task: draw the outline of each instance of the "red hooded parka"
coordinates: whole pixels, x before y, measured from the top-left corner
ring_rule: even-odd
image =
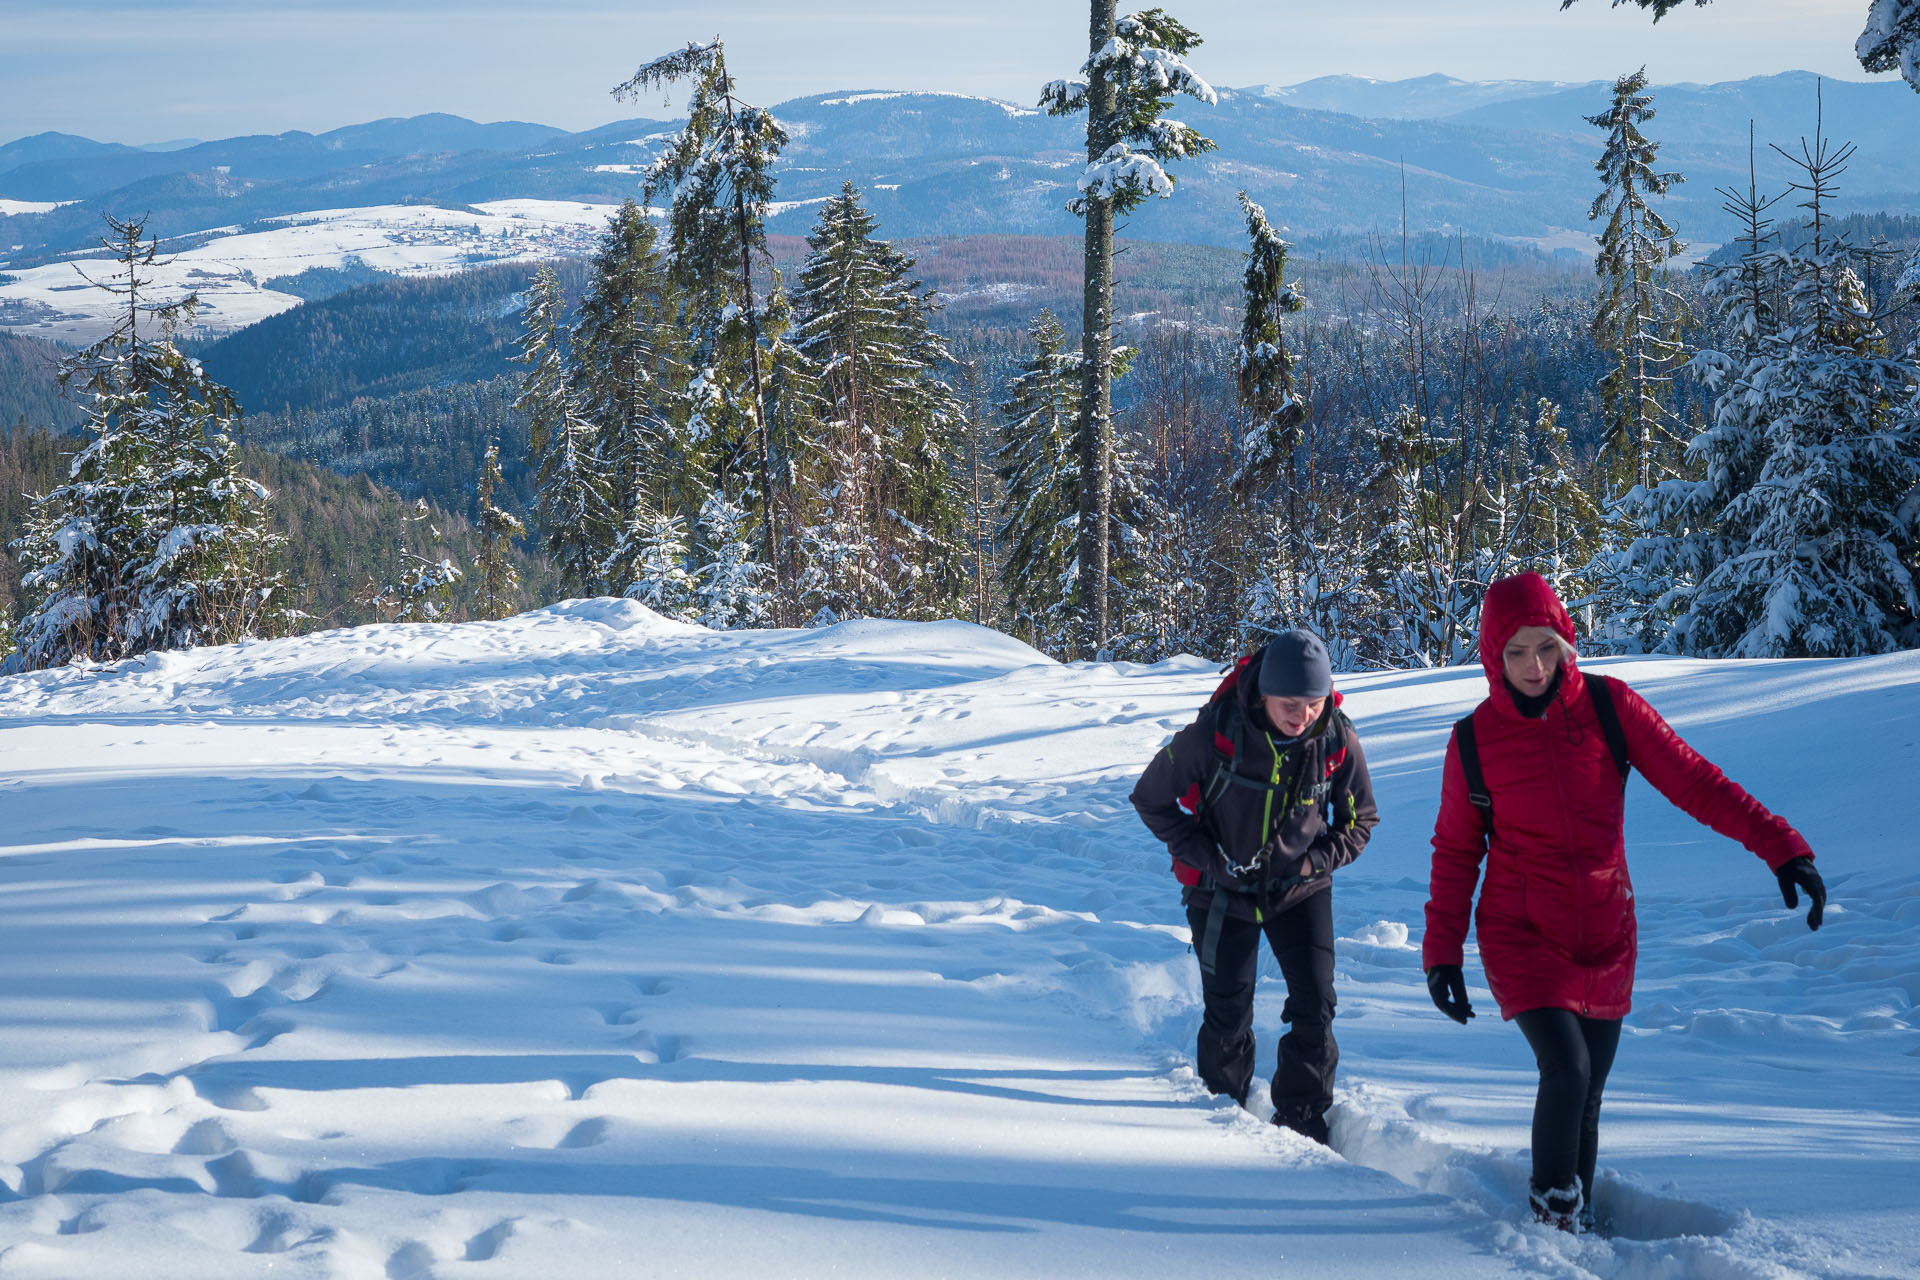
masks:
[[[1623,788],[1576,659],[1564,656],[1558,693],[1541,718],[1528,718],[1517,706],[1504,677],[1504,647],[1522,626],[1547,626],[1572,645],[1575,631],[1565,608],[1545,578],[1531,572],[1497,582],[1482,607],[1481,656],[1491,692],[1473,713],[1475,735],[1494,815],[1492,833],[1469,797],[1456,741],[1450,739],[1444,763],[1442,801],[1436,823],[1422,965],[1461,964],[1469,914],[1483,858],[1488,870],[1474,917],[1486,979],[1505,1019],[1534,1008],[1559,1007],[1593,1018],[1618,1019],[1629,1013],[1637,947],[1636,924],[1623,840]],[[1803,838],[1687,745],[1643,698],[1615,679],[1610,686],[1632,766],[1677,807],[1760,856],[1771,869],[1811,852]]]

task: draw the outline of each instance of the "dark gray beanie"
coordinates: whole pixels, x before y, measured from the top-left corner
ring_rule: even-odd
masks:
[[[1258,677],[1259,692],[1264,696],[1306,698],[1326,697],[1332,693],[1332,676],[1330,658],[1324,642],[1310,631],[1296,628],[1276,634],[1266,647]]]

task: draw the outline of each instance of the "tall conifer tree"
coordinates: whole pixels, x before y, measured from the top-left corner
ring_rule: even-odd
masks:
[[[88,398],[87,443],[73,460],[67,482],[35,500],[27,528],[19,542],[26,605],[18,633],[19,651],[27,667],[57,666],[77,660],[108,661],[155,649],[224,642],[283,631],[294,617],[275,561],[282,540],[268,528],[267,490],[240,475],[233,437],[238,411],[231,394],[174,344],[175,329],[193,317],[197,297],[157,304],[146,300],[157,244],[145,238],[145,221],[108,218],[111,235],[102,241],[119,262],[115,276],[91,283],[123,300],[124,309],[110,334],[61,364],[61,386],[83,388]]]
[[[688,123],[647,170],[643,192],[647,204],[661,191],[671,192],[668,219],[673,281],[682,296],[684,334],[693,371],[693,432],[714,451],[716,484],[731,497],[749,499],[760,519],[763,561],[780,567],[778,517],[784,494],[779,492],[765,387],[758,306],[753,280],[753,260],[766,257],[764,221],[774,185],[770,168],[789,138],[771,113],[738,100],[720,40],[693,44],[645,64],[613,92],[623,99],[689,82]]]
[[[1036,648],[1053,655],[1070,654],[1074,643],[1074,568],[1080,507],[1074,424],[1078,391],[1078,355],[1065,353],[1066,333],[1049,311],[1041,311],[1030,328],[1033,352],[1022,364],[1001,411],[1003,441],[993,460],[1007,496],[1007,510],[998,536],[1006,548],[1006,600],[1015,631]]]
[[[1664,469],[1656,460],[1666,447],[1677,444],[1667,387],[1683,352],[1679,336],[1681,301],[1668,279],[1666,263],[1684,249],[1673,230],[1648,201],[1684,179],[1678,172],[1661,172],[1654,167],[1659,146],[1640,130],[1655,114],[1644,68],[1616,80],[1609,109],[1587,119],[1608,134],[1605,149],[1596,164],[1603,186],[1589,210],[1589,220],[1604,220],[1595,267],[1603,285],[1593,324],[1593,339],[1609,355],[1612,366],[1600,385],[1604,411],[1603,445],[1628,460],[1623,470],[1633,484],[1649,486]]]
[[[514,540],[524,535],[525,529],[521,521],[496,503],[495,497],[502,483],[498,445],[490,444],[484,456],[478,490],[477,527],[482,545],[473,565],[479,576],[479,595],[475,605],[481,618],[501,619],[512,615],[518,608],[519,578],[508,552]]]
[[[576,403],[561,339],[565,305],[558,278],[550,267],[538,270],[525,304],[519,362],[529,365],[516,406],[529,421],[529,463],[535,474],[535,497],[532,514],[537,541],[557,572],[562,589],[578,596],[593,592],[600,584],[602,563],[612,537],[612,496],[597,459],[598,432]]]
[[[950,357],[929,323],[933,293],[910,277],[914,262],[874,235],[876,222],[850,183],[820,213],[794,296],[794,349],[816,369],[826,429],[817,461],[830,515],[837,582],[828,592],[844,604],[833,611],[928,618],[950,616],[965,593],[964,512],[953,476],[956,437],[966,412],[937,371]]]
[[[1757,211],[1747,254],[1715,270],[1712,288],[1738,345],[1731,352],[1703,351],[1696,361],[1715,397],[1712,424],[1688,446],[1705,478],[1662,483],[1653,504],[1667,532],[1634,546],[1635,561],[1676,579],[1675,618],[1665,647],[1706,656],[1765,657],[1838,656],[1880,652],[1920,643],[1920,598],[1910,553],[1920,537],[1920,351],[1902,358],[1890,353],[1855,267],[1884,252],[1851,248],[1833,234],[1830,205],[1852,146],[1831,147],[1817,131],[1813,143],[1786,157],[1799,168],[1811,236],[1797,249],[1774,249],[1761,239]]]
[[[1080,77],[1053,81],[1043,89],[1039,103],[1055,116],[1087,111],[1087,164],[1068,209],[1085,217],[1081,390],[1076,426],[1076,444],[1082,478],[1078,577],[1079,649],[1089,657],[1105,648],[1109,629],[1109,532],[1112,502],[1113,263],[1114,219],[1137,208],[1150,196],[1170,197],[1175,183],[1163,164],[1213,149],[1214,144],[1189,126],[1163,117],[1175,94],[1186,93],[1210,104],[1217,100],[1214,91],[1182,58],[1202,41],[1199,36],[1157,8],[1117,18],[1116,0],[1090,0],[1089,55]]]

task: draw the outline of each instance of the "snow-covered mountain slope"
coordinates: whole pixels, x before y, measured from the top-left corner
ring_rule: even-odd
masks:
[[[1579,1241],[1521,1223],[1531,1062],[1468,968],[1484,1016],[1462,1030],[1430,1009],[1416,958],[1437,764],[1449,723],[1478,697],[1477,671],[1345,678],[1382,800],[1374,846],[1336,881],[1342,1071],[1332,1153],[1204,1096],[1189,1069],[1198,993],[1173,881],[1124,800],[1138,768],[1213,685],[1206,663],[1065,666],[968,624],[851,623],[820,631],[717,634],[663,621],[633,603],[587,600],[493,624],[375,627],[0,680],[0,1029],[0,1276],[1155,1275],[1680,1277],[1919,1276],[1920,1095],[1913,1087],[1920,1044],[1920,883],[1909,814],[1920,724],[1920,654],[1826,663],[1610,662],[1713,759],[1808,832],[1834,893],[1826,929],[1810,935],[1760,864],[1632,785],[1629,830],[1642,924],[1641,990],[1609,1092],[1600,1205],[1616,1234]],[[1280,984],[1269,970],[1255,1017],[1265,1064],[1279,1028]]]
[[[272,218],[262,225],[221,228],[170,254],[144,274],[159,296],[172,300],[193,291],[202,300],[195,327],[216,333],[238,329],[298,306],[302,298],[274,287],[276,280],[311,270],[358,266],[397,276],[445,275],[485,263],[541,260],[563,255],[585,256],[597,244],[618,205],[542,200],[502,200],[460,210],[419,204],[314,211]],[[110,260],[94,258],[21,268],[0,279],[0,308],[10,308],[19,328],[45,340],[91,341],[111,328],[125,302],[117,295],[94,287],[86,281],[111,282],[116,268]]]
[[[203,274],[188,281],[231,295],[240,271],[277,271],[286,257],[237,240],[287,224],[359,222],[377,233],[365,256],[415,271],[504,256],[492,220],[500,203],[602,206],[639,194],[642,173],[677,127],[639,118],[573,134],[529,125],[487,125],[435,115],[352,127],[316,138],[303,133],[235,138],[162,154],[53,135],[0,146],[0,325],[49,339],[87,336],[85,297],[68,261],[98,260],[101,214],[152,216],[147,229]],[[1607,87],[1512,81],[1472,84],[1435,76],[1393,83],[1334,77],[1278,89],[1224,90],[1215,104],[1184,103],[1180,115],[1220,148],[1181,164],[1177,197],[1150,201],[1127,221],[1130,239],[1243,248],[1242,189],[1262,200],[1291,239],[1348,244],[1398,226],[1590,253],[1594,162],[1604,139],[1585,119],[1605,106]],[[989,98],[881,89],[793,98],[773,108],[792,138],[773,170],[779,186],[767,225],[774,234],[806,236],[822,202],[853,181],[888,236],[1079,236],[1080,224],[1064,207],[1084,164],[1084,123]],[[1920,209],[1911,161],[1919,106],[1904,85],[1833,82],[1793,72],[1724,84],[1658,86],[1660,164],[1687,174],[1662,207],[1689,242],[1709,246],[1734,236],[1715,189],[1749,180],[1748,120],[1759,120],[1761,187],[1777,190],[1786,179],[1765,143],[1808,135],[1820,106],[1828,136],[1859,144],[1848,170],[1846,208],[1901,213]],[[204,322],[222,330],[291,303],[286,295],[222,304]],[[542,233],[549,256],[582,249],[564,218]]]

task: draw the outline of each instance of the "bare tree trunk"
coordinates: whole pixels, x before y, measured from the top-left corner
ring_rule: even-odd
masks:
[[[1091,659],[1104,649],[1109,635],[1108,593],[1112,431],[1111,416],[1113,240],[1113,209],[1111,199],[1089,197],[1086,203],[1083,310],[1083,385],[1075,436],[1080,467],[1081,495],[1077,544],[1081,657]],[[1118,138],[1117,92],[1096,61],[1089,74],[1087,150],[1089,164],[1099,161]],[[1117,0],[1090,0],[1090,57],[1095,58],[1115,36]]]

